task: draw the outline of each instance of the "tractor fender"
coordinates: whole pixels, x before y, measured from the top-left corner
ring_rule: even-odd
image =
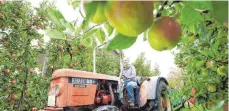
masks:
[[[148,87],[147,92],[147,100],[149,100],[156,99],[157,95],[156,93],[158,89],[160,81],[162,81],[166,83],[168,86],[168,84],[167,80],[163,77],[157,76],[153,76],[155,77],[150,77],[148,81],[148,84],[147,89]]]
[[[149,79],[142,82],[140,89],[139,96],[140,94],[140,107],[144,106],[147,102],[147,100],[151,100],[156,99],[157,95],[156,93],[158,89],[160,81],[164,81],[168,86],[168,84],[167,80],[163,77],[157,76],[153,76],[155,77],[149,77]]]

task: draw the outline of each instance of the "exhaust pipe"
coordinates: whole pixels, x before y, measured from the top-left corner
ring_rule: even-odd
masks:
[[[107,84],[109,85],[109,91],[111,95],[111,105],[114,105],[115,100],[114,95],[112,88],[112,84],[111,83]]]

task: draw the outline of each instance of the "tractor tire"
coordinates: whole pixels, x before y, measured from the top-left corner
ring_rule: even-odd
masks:
[[[140,109],[142,110],[140,111],[172,111],[172,105],[170,99],[169,100],[168,88],[167,84],[163,81],[160,81],[157,87],[156,92],[156,99],[152,100],[148,100],[146,105]]]

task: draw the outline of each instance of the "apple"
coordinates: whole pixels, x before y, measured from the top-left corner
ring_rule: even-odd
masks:
[[[189,101],[191,104],[195,104],[195,97],[194,99],[193,97],[189,99]]]
[[[36,29],[39,30],[40,30],[40,26],[36,26]]]
[[[39,18],[40,20],[40,16],[36,16],[37,21]]]
[[[37,43],[38,46],[42,46],[42,44],[39,40]]]
[[[6,98],[6,102],[10,103],[9,102],[12,100],[10,98]]]
[[[34,71],[33,67],[32,69],[31,67],[29,70],[30,73],[33,73]]]
[[[191,91],[192,95],[195,95],[197,91],[196,91],[195,87],[194,89],[193,87]]]
[[[188,58],[185,57],[183,60],[186,64],[188,62]]]
[[[8,42],[4,42],[3,44],[5,47],[9,45],[9,43]]]
[[[10,80],[9,83],[11,84],[15,84],[16,82],[16,80]]]
[[[32,111],[38,111],[38,110],[35,106],[34,108],[33,106]]]
[[[175,47],[180,40],[182,35],[181,26],[177,23],[175,19],[172,18],[167,16],[164,16],[156,20],[150,28],[148,32],[148,41],[152,48],[158,51],[169,50]]]
[[[207,91],[212,93],[216,92],[216,86],[217,85],[209,84],[207,86]]]
[[[10,101],[9,104],[13,105],[14,103],[14,101]]]
[[[154,9],[152,1],[116,1],[106,1],[106,3],[104,7],[105,9],[105,15],[107,19],[107,20],[117,31],[118,32],[124,35],[131,37],[136,37],[147,29],[149,28],[153,21],[153,9]]]
[[[59,45],[59,47],[63,52],[64,48],[63,45]]]
[[[4,70],[5,73],[9,73],[10,71],[11,70],[7,68],[5,69]]]
[[[14,54],[11,54],[12,57],[16,57],[16,54],[12,53]]]
[[[207,60],[205,64],[207,68],[213,68],[215,66],[215,62],[212,60],[208,60],[208,62]]]
[[[17,99],[17,97],[14,93],[11,97],[13,99]]]
[[[222,76],[226,76],[228,73],[228,68],[225,66],[221,66],[217,68],[217,71],[218,75]]]
[[[208,77],[209,72],[208,69],[204,68],[202,68],[201,71],[201,76],[204,78]]]

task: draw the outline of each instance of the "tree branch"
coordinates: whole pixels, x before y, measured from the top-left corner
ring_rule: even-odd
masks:
[[[84,36],[85,34],[94,28],[102,25],[105,24],[109,23],[110,22],[106,22],[102,24],[98,24],[91,27],[87,29],[82,33],[84,34],[78,34],[74,37],[70,39],[72,40],[75,40],[76,38]]]

